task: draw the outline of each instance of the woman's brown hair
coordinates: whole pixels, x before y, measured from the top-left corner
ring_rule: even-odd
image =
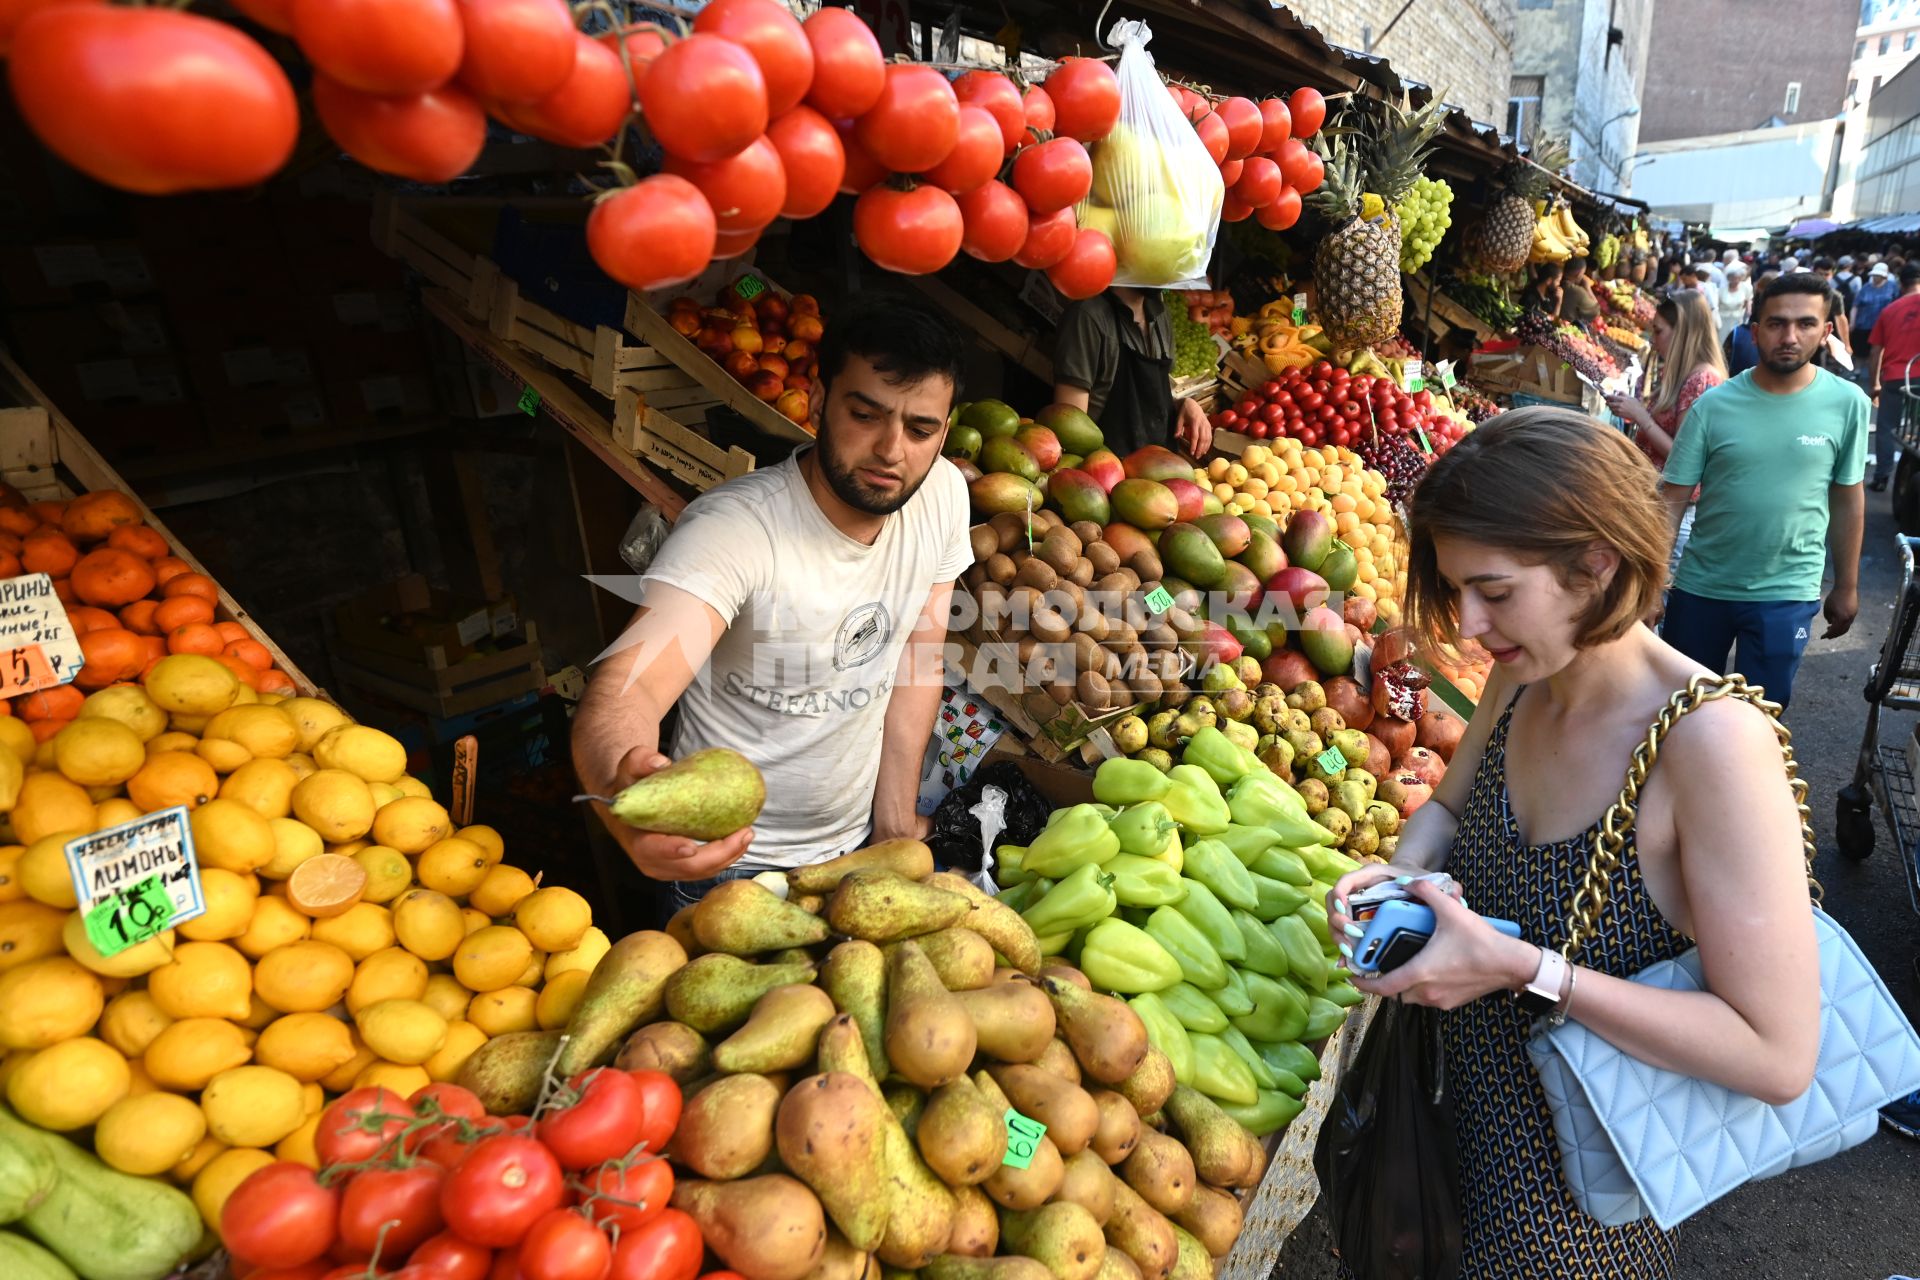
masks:
[[[1664,589],[1672,537],[1671,516],[1659,493],[1659,474],[1627,437],[1570,408],[1528,407],[1490,418],[1431,466],[1412,497],[1406,619],[1415,636],[1433,649],[1451,648],[1459,643],[1455,593],[1440,574],[1434,543],[1439,536],[1459,538],[1507,551],[1528,562],[1549,564],[1566,588],[1598,587],[1582,559],[1597,546],[1618,554],[1619,567],[1577,621],[1576,645],[1584,649],[1625,635],[1655,605]]]
[[[1671,332],[1667,356],[1660,360],[1654,394],[1648,408],[1656,413],[1669,413],[1676,409],[1684,385],[1700,368],[1713,368],[1725,380],[1727,368],[1716,329],[1716,321],[1704,295],[1689,291],[1669,295],[1657,304],[1657,312]]]

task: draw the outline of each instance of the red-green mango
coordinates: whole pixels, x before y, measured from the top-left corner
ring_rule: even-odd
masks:
[[[1176,477],[1162,482],[1174,493],[1178,507],[1178,520],[1189,523],[1200,519],[1205,513],[1206,491],[1190,479]]]
[[[1036,486],[1021,476],[1010,473],[991,473],[983,476],[969,486],[970,500],[975,513],[989,516],[1009,512],[1017,513],[1040,508],[1043,503],[1043,496]]]
[[[1107,493],[1092,476],[1079,469],[1060,469],[1051,474],[1048,492],[1050,504],[1061,512],[1071,524],[1086,520],[1104,525],[1111,520],[1111,507]]]
[[[1127,478],[1122,462],[1114,453],[1104,448],[1099,448],[1086,455],[1079,469],[1086,471],[1110,494],[1121,481]]]
[[[1321,674],[1328,676],[1350,674],[1354,659],[1354,647],[1342,617],[1329,608],[1321,606],[1310,610],[1302,620],[1302,626],[1297,636],[1302,651]]]
[[[1197,518],[1192,522],[1212,539],[1224,558],[1233,559],[1238,557],[1248,548],[1251,538],[1251,530],[1244,520],[1235,515],[1221,514]]]
[[[1186,459],[1161,446],[1149,445],[1128,455],[1123,464],[1128,478],[1162,481],[1180,478],[1192,481],[1194,465]]]
[[[1034,416],[1037,423],[1054,431],[1065,450],[1085,456],[1105,447],[1102,431],[1086,413],[1069,405],[1053,404],[1042,409]]]
[[[1143,530],[1160,530],[1178,520],[1178,504],[1174,494],[1163,484],[1143,478],[1130,478],[1119,483],[1110,494],[1112,509],[1117,519]]]
[[[1058,466],[1063,452],[1061,444],[1054,432],[1042,426],[1029,426],[1018,431],[1013,438],[1033,456],[1043,471],[1051,471]]]
[[[1251,531],[1247,547],[1235,558],[1251,570],[1263,584],[1287,567],[1287,560],[1277,541],[1258,531]]]

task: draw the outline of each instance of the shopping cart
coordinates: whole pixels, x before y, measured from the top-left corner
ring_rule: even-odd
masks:
[[[1920,756],[1920,739],[1910,732],[1885,745],[1878,740],[1882,710],[1920,710],[1920,653],[1915,632],[1920,632],[1920,584],[1915,581],[1916,549],[1920,549],[1920,537],[1895,535],[1903,573],[1893,621],[1876,664],[1870,670],[1863,693],[1870,707],[1853,779],[1838,795],[1836,803],[1837,844],[1843,856],[1859,862],[1872,854],[1876,842],[1872,808],[1876,801],[1897,844],[1914,910],[1920,913],[1920,797],[1916,796],[1915,765]]]
[[[1894,432],[1900,449],[1900,457],[1893,475],[1891,500],[1897,526],[1904,535],[1920,535],[1920,382],[1913,381],[1916,358],[1909,359],[1899,382],[1883,382],[1881,395],[1897,394],[1902,397],[1901,412]],[[1876,434],[1875,450],[1890,446]]]

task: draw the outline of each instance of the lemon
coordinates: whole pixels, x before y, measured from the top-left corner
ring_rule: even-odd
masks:
[[[465,1019],[465,1013],[474,994],[450,974],[438,973],[429,977],[423,991],[417,997],[441,1014],[450,1023]]]
[[[303,1110],[308,1117],[317,1116],[327,1105],[327,1096],[324,1087],[317,1082],[304,1082],[302,1088]]]
[[[461,1020],[449,1023],[446,1038],[441,1048],[422,1065],[434,1082],[456,1082],[467,1059],[488,1040],[487,1034],[471,1023]]]
[[[344,770],[370,783],[393,783],[406,773],[406,749],[397,739],[379,729],[357,724],[344,724],[327,731],[309,748],[319,768]]]
[[[350,1036],[354,1051],[354,1056],[335,1070],[324,1077],[319,1082],[327,1092],[343,1092],[353,1087],[355,1079],[369,1065],[379,1059],[365,1044],[356,1028],[350,1028]]]
[[[184,1186],[191,1184],[199,1172],[216,1157],[229,1148],[210,1136],[204,1136],[185,1158],[167,1171],[167,1177],[176,1184]],[[204,1124],[204,1112],[201,1118]]]
[[[341,948],[322,941],[303,940],[278,947],[259,958],[255,971],[256,988],[265,1002],[282,1013],[323,1011],[341,1000],[351,982],[354,962]]]
[[[353,1088],[383,1087],[404,1098],[433,1082],[424,1066],[394,1063],[376,1059],[361,1071],[353,1081]]]
[[[370,845],[349,855],[366,871],[368,879],[361,896],[364,902],[388,903],[410,885],[412,878],[412,865],[396,850],[382,845]]]
[[[146,762],[143,740],[132,729],[116,720],[100,717],[82,717],[74,720],[54,735],[53,744],[56,768],[68,779],[84,787],[116,786],[132,776]]]
[[[253,972],[245,956],[231,946],[218,942],[185,942],[176,947],[169,962],[148,974],[148,989],[163,1012],[175,1019],[204,1017],[240,1020],[250,1015]]]
[[[157,1176],[175,1167],[194,1150],[208,1129],[202,1109],[189,1099],[171,1093],[155,1092],[122,1098],[107,1109],[96,1124],[94,1150],[106,1164],[121,1172],[141,1176]]]
[[[537,995],[532,989],[521,986],[511,986],[475,995],[468,1006],[467,1019],[490,1037],[517,1031],[534,1030],[537,1025],[536,1011]]]
[[[50,956],[0,972],[0,1046],[9,1049],[40,1049],[86,1033],[100,1017],[106,1001],[99,977],[78,963],[64,956]]]
[[[430,798],[409,798],[403,797],[382,805],[376,813],[371,831],[374,840],[407,855],[419,854],[452,833],[452,821],[445,808]]]
[[[459,907],[446,894],[427,889],[412,889],[401,895],[393,905],[393,923],[399,944],[420,958],[431,962],[450,958],[466,934]]]
[[[181,936],[194,941],[217,941],[236,938],[245,933],[250,922],[259,896],[256,881],[250,876],[223,868],[207,867],[198,872],[206,909],[204,913],[177,926]]]
[[[49,833],[26,844],[17,864],[22,886],[28,896],[47,905],[67,909],[74,909],[78,902],[65,850],[67,843],[86,834],[83,830],[74,829]]]
[[[284,760],[260,758],[257,754],[254,759],[234,770],[220,786],[219,797],[241,803],[267,819],[286,818],[291,812],[291,793],[300,778]]]
[[[423,999],[427,993],[430,980],[426,962],[402,948],[391,946],[371,953],[360,960],[346,997],[348,1012],[356,1015],[364,1008],[387,999]],[[461,1008],[464,1012],[464,993],[463,989]]]
[[[143,1064],[137,1059],[129,1059],[128,1064],[130,1079],[128,1097],[137,1097],[152,1093],[159,1092],[159,1088],[146,1071]]]
[[[131,1076],[126,1059],[103,1041],[88,1036],[64,1040],[34,1053],[9,1074],[6,1086],[7,1098],[18,1115],[32,1125],[58,1132],[92,1126],[111,1106],[129,1093]]]
[[[57,953],[62,949],[63,926],[71,914],[35,900],[25,898],[0,903],[0,973],[27,962]]]
[[[145,747],[149,760],[157,754],[165,752],[191,752],[200,740],[196,735],[175,730],[169,730],[147,741]]]
[[[227,1147],[212,1155],[191,1178],[191,1197],[209,1231],[218,1232],[224,1205],[233,1192],[255,1172],[274,1162],[274,1156],[269,1151],[242,1147]],[[183,1178],[177,1166],[172,1175],[177,1181]],[[219,1143],[218,1139],[210,1134],[205,1141]]]
[[[0,846],[0,903],[16,901],[26,898],[26,893],[18,875],[17,864],[25,849],[23,845],[12,844]]]
[[[199,1091],[216,1073],[249,1061],[251,1054],[248,1032],[232,1023],[215,1018],[193,1018],[175,1021],[164,1027],[148,1046],[141,1059],[146,1071],[161,1088],[177,1092]]]
[[[317,1152],[316,1137],[321,1118],[317,1113],[307,1117],[295,1131],[277,1143],[273,1149],[273,1155],[277,1160],[297,1163],[316,1170],[320,1168],[321,1162]]]
[[[108,957],[102,956],[86,933],[82,913],[75,911],[64,915],[57,938],[72,958],[93,972],[107,979],[124,979],[150,972],[168,962],[176,943],[176,932],[170,930]]]
[[[456,837],[466,840],[481,847],[490,863],[499,863],[504,855],[504,841],[499,832],[491,826],[484,824],[472,824],[461,828],[453,833]]]
[[[142,679],[147,693],[156,705],[173,717],[211,717],[233,705],[238,697],[240,682],[232,670],[210,657],[194,654],[174,654],[161,659]]]
[[[432,794],[431,789],[419,779],[409,775],[398,779],[394,785],[399,789],[404,796],[430,798]]]
[[[562,886],[547,886],[529,895],[515,907],[514,921],[537,948],[550,953],[568,950],[578,945],[592,924],[590,904],[579,894]]]
[[[492,919],[483,912],[474,909],[470,907],[461,907],[461,916],[465,933],[469,936],[478,930],[488,927],[493,923]]]
[[[130,990],[120,993],[107,1002],[98,1024],[98,1032],[103,1039],[124,1056],[130,1059],[138,1058],[173,1020],[160,1009],[147,990]]]
[[[292,716],[277,706],[248,705],[233,707],[216,715],[208,724],[203,735],[206,739],[231,741],[244,748],[252,757],[279,759],[291,754],[298,745],[299,731]]]
[[[82,787],[56,772],[39,772],[26,775],[10,813],[15,841],[29,846],[46,836],[61,832],[87,833],[94,829],[96,818],[94,803]]]
[[[536,888],[533,879],[524,870],[501,863],[490,867],[468,896],[470,905],[490,917],[505,917],[511,914],[515,906]]]
[[[153,702],[144,689],[136,685],[122,685],[96,691],[86,698],[77,714],[79,719],[103,718],[118,722],[134,732],[143,744],[165,732],[167,714]]]
[[[352,858],[362,851],[370,847],[374,847],[374,842],[368,839],[362,838],[353,840],[331,844],[325,848],[328,853],[343,857]]]
[[[340,947],[357,963],[382,950],[393,946],[395,938],[390,912],[386,907],[362,901],[355,904],[339,915],[315,920],[311,936],[316,940],[328,942]]]
[[[312,920],[292,907],[283,897],[263,895],[257,899],[247,931],[234,941],[234,945],[244,954],[257,961],[275,949],[310,937]]]
[[[253,1059],[258,1064],[276,1069],[301,1082],[319,1081],[352,1059],[356,1052],[351,1029],[346,1023],[326,1013],[301,1012],[278,1016],[263,1029],[253,1047]]]
[[[453,973],[463,985],[476,992],[486,992],[513,985],[523,976],[533,955],[533,947],[524,934],[512,926],[489,925],[465,936],[453,956]]]
[[[4,747],[14,755],[22,767],[32,759],[39,744],[34,738],[31,729],[26,723],[10,716],[0,718],[0,747]],[[84,708],[81,714],[87,714]]]
[[[567,1025],[583,994],[590,974],[579,970],[570,970],[560,975],[541,989],[536,1002],[536,1019],[541,1029],[560,1029]]]
[[[438,841],[419,854],[415,864],[415,875],[422,886],[456,897],[466,897],[485,877],[491,865],[479,846],[454,836]]]
[[[605,933],[597,927],[590,927],[578,943],[571,949],[549,954],[543,972],[546,981],[552,981],[561,974],[576,971],[591,972],[610,949],[611,944]]]
[[[219,1073],[206,1086],[200,1099],[210,1134],[234,1147],[267,1147],[279,1141],[298,1128],[307,1115],[301,1083],[286,1072],[262,1065],[244,1065]]]
[[[95,814],[96,831],[103,830],[130,822],[143,816],[145,811],[125,798],[111,797],[97,802]]]
[[[370,782],[368,785],[376,806],[376,819],[379,810],[393,802],[404,798],[404,793],[400,791],[398,787],[390,783]]]
[[[349,717],[337,707],[318,698],[296,697],[279,704],[279,709],[293,718],[299,733],[298,752],[308,753],[326,733],[337,727],[350,723]]]
[[[373,798],[364,781],[349,771],[322,768],[298,782],[290,796],[294,815],[313,829],[328,843],[339,843],[357,839],[369,833],[375,813]]]
[[[229,775],[250,762],[254,757],[244,746],[228,740],[204,738],[194,747],[194,753],[207,763],[218,775]]]
[[[32,759],[24,761],[10,750],[0,750],[0,811],[10,810],[16,803],[20,789],[25,779],[25,771],[29,763],[36,763],[38,756],[38,744],[36,744]],[[10,721],[12,717],[0,717]]]
[[[444,1043],[447,1023],[440,1015],[422,1001],[410,999],[388,999],[366,1006],[355,1015],[355,1021],[366,1044],[385,1060],[404,1065],[419,1065],[432,1056]]]
[[[317,767],[310,756],[300,752],[296,752],[286,757],[284,761],[294,772],[297,780],[301,780],[317,772]]]
[[[323,853],[326,848],[320,836],[304,823],[290,817],[278,816],[267,820],[274,842],[274,855],[267,865],[260,868],[260,874],[269,879],[284,881],[290,877],[304,862]]]
[[[191,811],[190,822],[195,847],[201,865],[218,867],[237,872],[254,872],[267,867],[275,860],[277,849],[274,832],[267,819],[237,800],[213,798]]]
[[[262,999],[257,991],[252,991],[249,997],[249,1012],[245,1017],[237,1020],[237,1024],[251,1032],[257,1033],[282,1015]]]

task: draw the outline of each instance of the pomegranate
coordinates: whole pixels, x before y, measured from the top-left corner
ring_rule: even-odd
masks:
[[[1438,754],[1427,748],[1416,745],[1408,750],[1398,763],[1398,772],[1412,775],[1430,787],[1438,785],[1445,775],[1447,763]]]
[[[1434,706],[1429,692],[1429,713],[1421,718],[1416,727],[1416,742],[1419,747],[1431,750],[1449,764],[1464,733],[1465,723],[1449,711],[1442,711]]]
[[[1324,681],[1323,686],[1327,707],[1337,711],[1346,727],[1363,730],[1367,729],[1375,717],[1375,711],[1366,691],[1350,676],[1335,676]]]
[[[1377,716],[1369,726],[1368,732],[1385,746],[1391,759],[1397,760],[1416,745],[1416,727],[1412,722],[1385,716]]]
[[[1263,680],[1277,685],[1284,690],[1290,691],[1300,685],[1316,679],[1319,674],[1305,655],[1295,650],[1287,649],[1274,652],[1261,663]],[[1409,746],[1412,740],[1409,735]]]

